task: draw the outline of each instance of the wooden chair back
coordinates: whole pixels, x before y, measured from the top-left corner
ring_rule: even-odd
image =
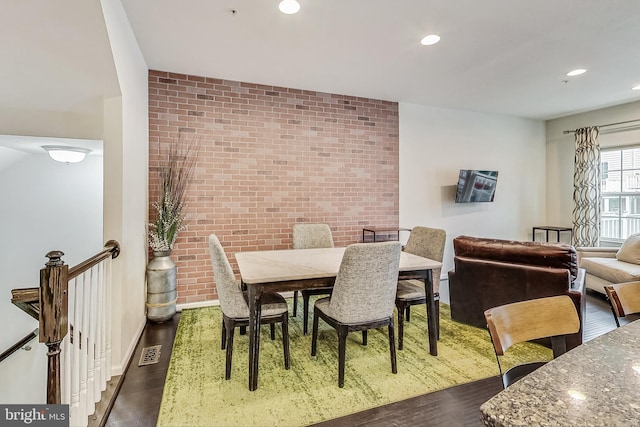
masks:
[[[552,337],[576,333],[580,328],[580,321],[575,306],[570,297],[564,295],[523,301],[492,308],[485,311],[485,316],[493,344],[497,355],[503,355],[508,348],[517,343],[543,338]]]
[[[640,313],[640,281],[633,282],[630,282],[607,285],[604,287],[610,302],[612,311],[614,315],[617,324],[619,327],[618,317],[624,317],[631,314]]]

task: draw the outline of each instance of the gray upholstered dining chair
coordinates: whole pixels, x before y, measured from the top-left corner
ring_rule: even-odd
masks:
[[[446,238],[446,234],[445,230],[418,226],[413,228],[406,245],[403,251],[419,256],[442,262]],[[404,325],[405,315],[407,321],[410,321],[410,307],[413,305],[426,304],[426,294],[423,281],[414,279],[398,281],[398,286],[395,303],[398,311],[398,349],[403,350]],[[439,292],[440,277],[441,269],[439,268],[432,271],[432,275],[433,287],[436,311],[436,330],[439,338],[439,319],[440,315],[439,304],[440,297]]]
[[[331,248],[335,246],[334,245],[331,229],[327,224],[316,224],[298,223],[293,225],[293,249]],[[307,289],[301,291],[303,298],[303,334],[306,335],[308,331],[309,300],[311,295],[331,295],[332,287],[321,287],[323,288]],[[293,316],[297,317],[297,303],[298,291],[294,291],[293,310]]]
[[[401,249],[400,242],[385,242],[381,243],[364,243],[352,244],[346,248],[331,296],[317,300],[314,307],[311,356],[316,356],[319,318],[321,318],[336,330],[338,337],[338,384],[341,389],[344,385],[346,342],[347,334],[352,331],[362,331],[363,346],[367,344],[367,330],[387,326],[392,372],[397,374],[396,354],[393,313]]]
[[[238,284],[231,266],[218,238],[215,234],[210,234],[209,239],[209,247],[215,282],[223,317],[222,328],[222,339],[221,348],[226,350],[226,358],[225,379],[229,380],[231,376],[234,331],[236,327],[249,326],[249,309],[245,295]],[[271,324],[271,339],[275,339],[273,327],[275,323],[281,323],[284,354],[285,369],[290,369],[290,357],[288,323],[288,307],[283,297],[274,293],[264,293],[262,297],[260,324]]]

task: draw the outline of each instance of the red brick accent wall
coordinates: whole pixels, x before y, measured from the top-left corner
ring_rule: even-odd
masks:
[[[363,225],[398,225],[399,185],[398,104],[393,102],[155,71],[149,71],[150,201],[156,200],[160,154],[181,137],[198,139],[200,147],[195,180],[189,188],[188,229],[179,235],[172,254],[178,268],[178,303],[217,299],[208,249],[208,235],[214,233],[218,235],[236,272],[234,252],[291,248],[292,242],[291,230],[295,222],[324,223],[330,224],[337,247],[361,241]]]

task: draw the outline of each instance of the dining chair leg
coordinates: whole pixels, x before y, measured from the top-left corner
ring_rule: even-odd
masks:
[[[309,304],[309,300],[310,296],[308,293],[302,292],[303,298],[303,335],[307,335],[308,331],[308,324]]]
[[[314,308],[314,313],[312,331],[312,341],[311,352],[311,356],[315,356],[316,354],[317,345],[318,325],[318,315]]]
[[[293,317],[296,317],[297,315],[297,307],[298,291],[296,290],[293,295],[293,314],[292,312]]]
[[[425,300],[425,306],[426,320],[427,333],[428,335],[429,327],[429,304],[428,300]],[[438,313],[438,305],[436,302],[436,316]],[[436,328],[438,327],[438,324],[436,320]],[[438,333],[436,329],[436,338]]]
[[[272,323],[270,325],[270,336],[271,340],[275,340],[275,325],[276,324]]]
[[[397,305],[398,321],[398,350],[402,350],[403,349],[403,345],[404,323],[404,318],[405,308],[403,305],[399,305],[398,307]]]
[[[617,328],[621,327],[620,326],[619,320],[615,312],[612,307],[612,311],[616,325]]]
[[[367,330],[363,330],[362,333],[362,345],[365,346],[368,344],[368,337]]]
[[[221,334],[221,348],[223,351],[226,347],[226,331],[225,324],[224,320],[220,323],[222,323]]]
[[[407,322],[410,322],[410,305],[407,305],[406,308],[406,313],[405,317]]]
[[[611,307],[609,307],[613,315],[616,325],[617,328],[621,326],[620,325],[618,317],[616,313],[612,304],[613,304],[608,297],[607,300],[609,302],[610,306]]]
[[[225,376],[225,380],[229,380],[231,377],[232,359],[233,347],[235,324],[234,320],[229,319],[225,322],[226,324],[227,333],[226,346],[226,357]]]
[[[346,346],[347,330],[345,326],[339,325],[337,326],[338,340],[338,354],[339,358],[338,365],[338,384],[340,388],[344,388],[344,377],[346,353]]]
[[[391,317],[388,328],[388,336],[389,340],[390,352],[391,363],[392,373],[397,374],[397,361],[396,356],[395,339],[394,332],[393,317]]]
[[[440,338],[440,301],[439,294],[437,294],[437,298],[436,300],[435,298],[435,304],[436,324],[436,337],[438,341]],[[434,295],[434,299],[436,296],[436,295]]]
[[[290,369],[290,348],[289,343],[288,320],[288,312],[283,314],[282,323],[282,333],[283,345],[284,357],[285,369]]]

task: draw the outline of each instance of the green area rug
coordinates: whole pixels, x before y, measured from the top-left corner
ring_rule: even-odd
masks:
[[[302,336],[302,314],[290,321],[291,370],[284,369],[280,327],[275,341],[270,341],[268,325],[262,327],[258,389],[252,393],[248,389],[248,335],[241,336],[236,329],[231,380],[224,381],[225,351],[221,349],[221,312],[218,306],[182,311],[166,380],[158,421],[158,426],[294,426],[307,425],[468,382],[498,375],[496,360],[487,331],[452,321],[448,305],[441,304],[441,331],[437,357],[429,355],[424,307],[412,307],[411,322],[405,324],[404,350],[397,352],[398,374],[391,373],[386,329],[369,331],[368,346],[361,346],[361,333],[349,334],[346,354],[345,387],[340,389],[337,383],[337,337],[334,330],[320,320],[317,357],[310,358],[311,334]],[[534,344],[523,344],[510,350],[506,364],[516,364],[530,359],[551,360],[550,349]]]

